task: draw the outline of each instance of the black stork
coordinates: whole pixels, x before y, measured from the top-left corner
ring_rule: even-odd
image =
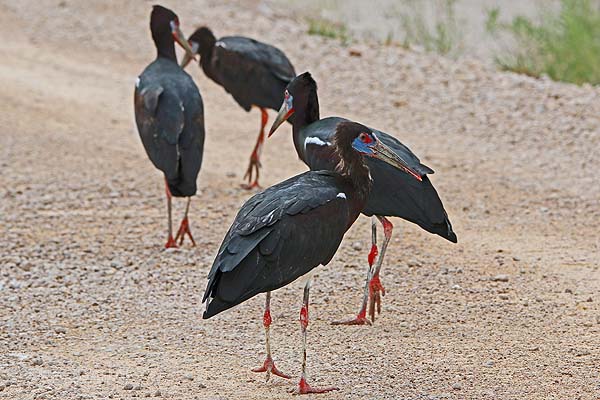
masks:
[[[414,223],[427,231],[438,235],[456,244],[457,239],[442,203],[427,174],[435,172],[421,163],[411,150],[392,136],[377,130],[371,129],[381,141],[397,155],[406,161],[411,169],[408,174],[371,157],[367,162],[373,181],[373,186],[362,214],[372,217],[372,246],[368,258],[367,280],[365,284],[361,309],[356,318],[334,324],[371,324],[375,319],[375,310],[381,313],[381,298],[386,292],[380,280],[379,275],[386,250],[392,235],[393,226],[387,217],[399,217]],[[269,136],[286,120],[292,123],[294,145],[300,159],[312,170],[334,170],[339,161],[332,145],[335,128],[339,123],[348,120],[338,117],[331,117],[320,119],[316,83],[310,74],[307,72],[298,76],[289,84],[284,93],[284,101],[270,131]],[[384,228],[384,239],[376,265],[373,264],[378,255],[376,232],[377,218]],[[368,301],[370,321],[366,317]]]
[[[253,196],[242,206],[221,245],[208,277],[209,281],[203,299],[207,303],[203,318],[207,319],[260,293],[266,292],[266,305],[263,319],[266,335],[267,358],[262,367],[253,371],[271,373],[288,378],[275,367],[269,346],[270,310],[270,292],[288,284],[309,272],[319,265],[327,265],[335,254],[344,235],[365,207],[371,187],[368,158],[376,159],[397,169],[411,179],[418,179],[419,175],[403,157],[382,142],[377,133],[362,125],[352,122],[343,122],[337,125],[331,148],[339,161],[333,171],[309,171],[288,179]],[[300,316],[302,336],[302,371],[297,391],[302,394],[327,392],[335,388],[316,389],[309,386],[306,377],[306,338],[309,319],[308,310],[310,278],[306,282]]]
[[[249,189],[259,186],[260,156],[265,137],[265,128],[268,121],[267,109],[277,110],[281,104],[285,88],[296,75],[293,65],[282,51],[275,47],[250,38],[238,36],[224,37],[217,40],[211,30],[206,27],[200,27],[187,39],[195,53],[200,54],[200,65],[207,76],[226,90],[245,111],[249,112],[254,105],[261,110],[261,128],[244,177],[249,183],[243,186]],[[191,59],[190,55],[186,54],[181,64],[184,69]]]
[[[178,16],[169,9],[156,5],[151,12],[150,28],[157,51],[157,58],[146,67],[136,82],[134,98],[136,123],[144,147],[154,166],[163,172],[165,179],[168,214],[168,237],[166,248],[177,247],[177,239],[182,244],[186,233],[195,246],[189,225],[188,216],[191,198],[197,191],[196,180],[201,166],[205,134],[202,97],[191,77],[178,65],[174,44],[176,40],[188,53],[192,50],[180,29]],[[172,233],[171,196],[180,197],[188,197],[185,213],[175,239]]]

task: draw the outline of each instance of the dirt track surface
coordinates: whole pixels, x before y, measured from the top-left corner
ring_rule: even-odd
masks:
[[[392,47],[354,45],[344,49],[335,42],[305,35],[306,26],[257,3],[171,2],[188,34],[200,23],[210,23],[218,35],[241,33],[275,43],[287,53],[299,71],[310,70],[318,81],[322,115],[343,115],[396,135],[437,172],[432,176],[460,240],[456,246],[399,219],[381,278],[387,289],[381,316],[372,327],[335,327],[329,323],[357,312],[370,237],[370,221],[362,216],[348,234],[330,266],[318,268],[313,284],[309,338],[309,374],[313,384],[340,386],[340,391],[315,397],[322,399],[600,399],[600,174],[599,91],[497,72],[470,60],[451,61]],[[201,320],[204,281],[222,237],[248,193],[238,187],[260,124],[258,112],[244,113],[229,96],[194,67],[189,69],[199,86],[205,102],[207,138],[204,163],[189,219],[199,245],[165,252],[166,214],[161,176],[147,159],[134,127],[132,98],[135,78],[155,56],[148,28],[149,2],[22,1],[0,2],[0,291],[0,399],[77,399],[153,397],[172,399],[247,399],[286,398],[295,387],[300,369],[300,334],[298,320],[302,281],[273,293],[272,351],[279,368],[295,376],[291,382],[276,378],[264,384],[264,377],[249,371],[263,361],[262,295],[208,321]],[[294,153],[288,126],[266,143],[262,184],[270,185],[306,169]],[[178,221],[185,203],[178,200],[174,217]],[[362,56],[350,56],[349,48]]]

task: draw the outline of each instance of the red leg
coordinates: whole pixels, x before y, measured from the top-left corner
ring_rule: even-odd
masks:
[[[265,138],[264,130],[266,125],[268,121],[268,113],[264,108],[260,108],[261,112],[261,127],[259,135],[256,142],[255,146],[251,155],[249,165],[244,176],[244,179],[248,178],[248,184],[243,184],[242,186],[247,189],[255,188],[260,186],[258,182],[259,176],[259,172],[261,165],[260,160],[260,156]],[[255,177],[253,181],[253,173],[255,173]]]
[[[331,323],[334,325],[371,325],[371,321],[366,317],[367,306],[370,292],[371,270],[375,260],[378,254],[376,229],[377,223],[373,217],[372,222],[372,246],[368,256],[368,264],[367,275],[363,292],[363,298],[360,309],[357,315],[354,319],[343,321],[338,321]]]
[[[378,259],[372,275],[372,277],[369,283],[369,314],[371,321],[375,322],[375,309],[379,315],[381,312],[381,299],[385,294],[385,289],[381,283],[379,276],[385,254],[393,232],[393,224],[385,217],[378,216],[378,218],[382,224],[384,229],[384,236],[385,238],[382,247],[381,253]]]
[[[322,388],[313,388],[307,383],[306,376],[307,354],[306,348],[307,330],[309,322],[308,303],[309,305],[309,293],[311,282],[310,278],[306,284],[304,289],[303,304],[300,313],[300,319],[301,329],[303,337],[302,341],[303,357],[301,376],[296,394],[326,393],[335,390],[339,389],[334,387]]]
[[[255,368],[251,370],[254,372],[266,372],[266,381],[269,381],[270,375],[271,373],[277,376],[287,379],[291,378],[291,376],[284,373],[277,369],[275,365],[271,355],[270,342],[270,327],[272,320],[270,310],[270,301],[271,293],[267,291],[266,298],[266,302],[265,309],[263,317],[263,324],[265,329],[266,341],[266,347],[267,355],[266,359],[261,367]]]
[[[165,248],[176,248],[178,243],[173,239],[172,230],[172,204],[171,206],[172,200],[172,196],[169,188],[168,183],[165,176],[165,188],[167,200],[168,216],[168,239]]]
[[[186,233],[188,235],[191,241],[193,246],[197,246],[191,232],[189,225],[188,214],[191,201],[191,197],[188,197],[188,201],[186,207],[185,213],[177,233],[175,237],[175,242],[179,241],[180,247],[183,243]]]

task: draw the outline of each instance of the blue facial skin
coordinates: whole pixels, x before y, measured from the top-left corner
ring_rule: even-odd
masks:
[[[293,109],[293,96],[286,91],[285,104],[286,102],[286,108],[288,111],[292,109]]]
[[[360,135],[354,139],[352,143],[352,147],[357,151],[363,154],[371,156],[374,155],[374,151],[372,149],[373,146],[375,146],[376,142],[375,138],[374,138],[370,135],[367,136],[371,139],[371,143],[366,143],[361,140]]]

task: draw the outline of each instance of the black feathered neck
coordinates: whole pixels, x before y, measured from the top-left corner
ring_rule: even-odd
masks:
[[[338,163],[335,170],[344,177],[351,181],[359,196],[366,201],[370,191],[372,182],[369,169],[362,155],[352,147],[353,140],[363,132],[369,132],[369,128],[357,123],[348,121],[349,122],[342,122],[337,125],[333,141],[334,150],[340,161]]]
[[[305,72],[292,80],[287,87],[288,92],[294,97],[293,104],[295,112],[289,119],[295,131],[320,119],[319,106],[317,91],[317,84],[309,72]]]
[[[189,42],[197,43],[198,47],[197,53],[200,54],[201,58],[200,61],[203,66],[209,64],[212,54],[212,52],[217,40],[212,31],[207,27],[204,26],[197,29],[188,39]]]
[[[177,63],[174,40],[171,29],[171,22],[174,21],[178,23],[178,16],[172,11],[159,5],[154,5],[152,11],[150,21],[150,27],[152,35],[157,51],[157,58],[163,57],[171,60]]]

